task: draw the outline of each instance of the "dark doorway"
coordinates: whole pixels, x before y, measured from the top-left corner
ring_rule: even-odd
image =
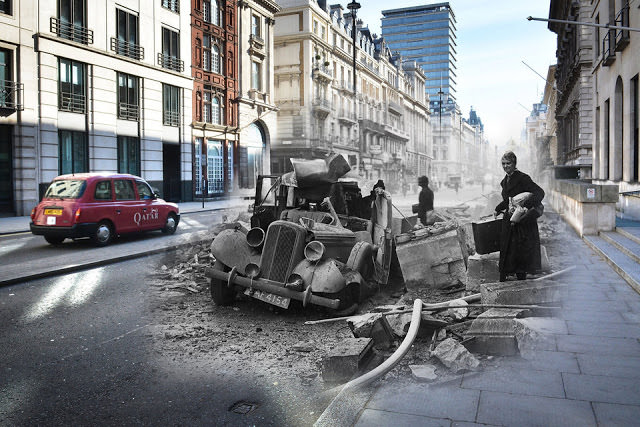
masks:
[[[180,163],[180,146],[177,144],[163,144],[163,198],[168,201],[177,202],[181,201]]]
[[[12,172],[12,163],[13,158],[12,153],[12,126],[8,125],[0,125],[0,214],[10,214],[14,213],[13,187]]]

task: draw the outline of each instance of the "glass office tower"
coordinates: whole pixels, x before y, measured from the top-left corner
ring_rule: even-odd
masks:
[[[455,16],[448,2],[382,11],[382,36],[392,52],[399,51],[404,60],[415,60],[424,70],[427,78],[426,85],[426,91],[429,95],[432,102],[440,99],[440,89],[442,89],[442,101],[449,100],[455,100],[456,40],[456,21]]]

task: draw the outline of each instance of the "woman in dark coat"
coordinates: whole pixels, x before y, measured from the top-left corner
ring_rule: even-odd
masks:
[[[504,212],[500,242],[500,259],[499,263],[500,281],[506,280],[506,275],[515,273],[518,280],[526,279],[526,274],[539,271],[541,267],[540,242],[536,210],[531,208],[539,206],[545,194],[544,190],[540,187],[526,174],[516,169],[517,157],[512,151],[507,151],[503,156],[501,162],[506,175],[500,184],[502,188],[502,202],[495,207],[495,216]],[[527,214],[517,223],[512,223],[509,202],[510,198],[524,192],[528,192],[533,194],[521,205],[528,210]]]

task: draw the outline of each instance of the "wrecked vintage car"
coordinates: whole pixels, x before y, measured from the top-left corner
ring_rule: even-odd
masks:
[[[222,231],[211,244],[211,251],[216,263],[205,273],[211,280],[211,297],[217,305],[227,305],[233,302],[238,291],[257,299],[287,309],[293,300],[298,301],[305,307],[310,304],[328,308],[338,315],[356,311],[360,301],[367,295],[369,282],[387,283],[392,249],[390,229],[391,199],[387,193],[380,192],[372,205],[381,207],[382,214],[372,214],[373,220],[352,215],[371,205],[370,199],[362,198],[360,191],[352,181],[336,179],[303,179],[308,176],[294,168],[294,174],[259,176],[250,231],[239,227]]]

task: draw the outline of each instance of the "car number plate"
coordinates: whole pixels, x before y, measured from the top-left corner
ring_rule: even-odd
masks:
[[[47,215],[53,215],[58,216],[62,215],[62,209],[45,209],[44,214]]]
[[[265,302],[287,309],[290,302],[290,298],[281,296],[255,289],[252,290],[248,288],[244,292],[244,294]]]

